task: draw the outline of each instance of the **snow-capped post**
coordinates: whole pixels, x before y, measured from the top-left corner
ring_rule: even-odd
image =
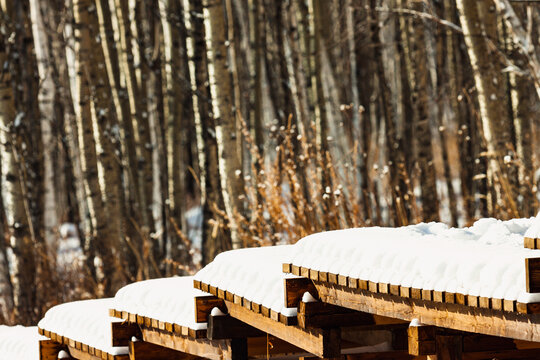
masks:
[[[297,307],[305,293],[307,292],[316,298],[318,297],[317,292],[313,283],[310,279],[302,278],[286,278],[283,279],[285,290],[285,306],[290,308]]]

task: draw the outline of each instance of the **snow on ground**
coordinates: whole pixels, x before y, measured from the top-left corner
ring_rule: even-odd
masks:
[[[243,297],[251,301],[288,316],[295,316],[297,308],[286,308],[284,304],[284,279],[287,275],[282,273],[282,265],[287,254],[293,250],[294,245],[282,245],[278,246],[240,249],[229,251],[219,254],[214,260],[193,277],[202,282]]]
[[[0,325],[0,359],[35,360],[39,359],[39,341],[48,339],[40,335],[39,335],[37,327],[10,326]]]
[[[471,228],[449,228],[443,223],[427,223],[398,228],[369,227],[325,232],[307,236],[290,248],[286,262],[312,269],[375,282],[386,283],[408,287],[519,301],[525,303],[540,301],[540,294],[528,294],[525,289],[525,258],[537,256],[535,251],[523,248],[523,237],[528,228],[535,223],[535,218],[504,221],[488,218],[477,221]]]
[[[53,332],[57,334],[106,352],[112,355],[122,355],[128,353],[128,347],[111,347],[111,322],[119,322],[120,320],[109,316],[108,312],[112,304],[112,298],[101,299],[77,301],[58,305],[48,310],[44,317],[38,324],[39,328]]]
[[[194,297],[199,296],[209,296],[209,294],[193,288],[193,276],[187,276],[185,277],[176,277],[156,279],[143,281],[130,284],[120,289],[116,294],[112,302],[111,307],[119,311],[124,311],[162,321],[176,324],[196,330],[202,329],[206,329],[207,323],[195,323],[195,304]]]

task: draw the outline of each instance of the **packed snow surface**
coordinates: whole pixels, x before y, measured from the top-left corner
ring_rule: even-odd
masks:
[[[288,316],[296,316],[297,308],[286,308],[284,304],[284,278],[288,276],[282,272],[282,265],[287,254],[293,250],[294,245],[283,245],[279,246],[239,249],[225,252],[220,254],[209,264],[195,275],[195,279],[207,284],[243,297],[248,300]]]
[[[487,218],[475,222],[473,226],[466,228],[449,228],[443,223],[426,223],[398,228],[369,227],[325,232],[307,236],[290,248],[286,262],[315,270],[348,276],[353,278],[414,288],[441,291],[508,300],[516,300],[523,303],[540,302],[540,294],[528,294],[525,289],[525,258],[539,256],[537,251],[524,248],[523,241],[525,232],[540,220],[534,218],[505,221]]]
[[[172,323],[191,328],[195,330],[206,329],[207,323],[195,323],[195,304],[194,297],[199,296],[208,296],[209,294],[193,288],[193,276],[186,276],[184,277],[176,277],[164,278],[142,281],[130,284],[120,289],[116,294],[111,307],[119,311],[125,311],[131,313],[165,322]]]
[[[35,360],[39,359],[39,340],[45,340],[48,339],[40,335],[39,335],[37,327],[10,326],[0,325],[0,359]]]
[[[529,227],[524,236],[528,238],[533,238],[531,239],[540,238],[540,212],[539,212],[534,220],[532,225]]]
[[[57,334],[106,352],[112,355],[123,355],[128,353],[128,347],[112,347],[111,322],[117,322],[121,320],[109,316],[107,311],[111,308],[112,302],[111,297],[106,299],[86,300],[78,301],[57,305],[48,310],[44,317],[38,324],[39,328],[53,332]]]

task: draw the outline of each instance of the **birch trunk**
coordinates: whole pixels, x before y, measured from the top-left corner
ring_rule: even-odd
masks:
[[[235,61],[233,57],[228,56],[227,41],[227,25],[223,0],[217,0],[208,4],[209,22],[210,29],[206,30],[210,36],[212,52],[211,57],[210,81],[213,101],[213,113],[216,120],[216,135],[218,155],[219,170],[225,208],[230,226],[232,245],[234,249],[244,246],[243,240],[239,238],[237,216],[243,213],[243,206],[242,202],[243,186],[241,133],[238,122],[233,109],[234,103],[232,98],[233,92],[232,81],[230,71],[230,62]]]
[[[5,236],[9,241],[9,246],[13,252],[13,256],[10,261],[11,275],[11,282],[13,290],[14,318],[17,322],[24,325],[31,325],[35,319],[34,311],[36,302],[35,285],[35,260],[33,250],[36,241],[32,237],[30,214],[28,210],[28,200],[25,196],[24,182],[20,167],[25,165],[20,161],[17,137],[10,131],[0,131],[0,143],[2,147],[0,153],[1,171],[0,175],[2,198],[6,215],[6,228],[8,232]],[[5,67],[0,80],[0,124],[3,129],[14,130],[15,121],[23,121],[24,114],[17,114],[15,106],[14,97],[11,81],[11,69]],[[0,37],[0,64],[9,64],[11,60],[9,56],[10,46],[3,33]],[[0,2],[0,23],[5,27],[4,19],[13,15],[11,8]]]

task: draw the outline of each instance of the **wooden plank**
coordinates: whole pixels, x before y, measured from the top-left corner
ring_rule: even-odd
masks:
[[[468,306],[477,307],[479,306],[479,300],[478,302],[479,297],[477,296],[472,295],[468,295],[467,298],[467,304]]]
[[[310,302],[308,303],[300,302],[298,309],[298,326],[304,329],[307,328],[326,328],[351,326],[370,325],[375,324],[375,320],[371,314],[356,311],[320,302]]]
[[[215,316],[209,315],[208,320],[207,337],[211,340],[220,340],[234,338],[260,337],[265,336],[265,332],[262,331],[244,323],[228,315],[224,316]]]
[[[200,339],[192,338],[184,335],[180,335],[173,333],[164,332],[153,328],[142,327],[141,330],[143,341],[193,355],[207,358],[213,360],[232,359],[230,340],[210,340],[202,338]]]
[[[540,258],[525,258],[526,280],[526,288],[527,292],[532,293],[536,293],[540,292]]]
[[[282,266],[282,271],[285,273],[291,273],[292,269],[291,271],[291,264],[289,263],[283,263]]]
[[[57,356],[60,351],[65,349],[64,345],[59,343],[52,340],[39,340],[39,352],[40,360],[57,360]]]
[[[416,299],[399,298],[397,301],[394,296],[383,294],[374,294],[366,291],[341,287],[321,282],[313,282],[319,293],[321,301],[348,308],[383,316],[410,321],[416,318],[425,324],[463,331],[530,341],[540,342],[540,315],[535,314],[531,315],[503,312],[491,309],[484,309],[448,303],[434,303]]]
[[[194,298],[195,304],[195,322],[200,323],[206,322],[209,315],[214,307],[218,308],[222,311],[226,312],[226,307],[223,299],[213,296],[197,296]]]
[[[129,356],[130,360],[188,360],[203,359],[199,357],[194,355],[184,353],[165,347],[142,341],[138,341],[134,342],[129,342]]]
[[[479,297],[479,306],[482,308],[491,308],[491,299],[487,297]]]
[[[400,286],[398,285],[390,285],[389,289],[389,293],[393,295],[400,296]]]
[[[285,341],[320,357],[335,357],[340,355],[340,329],[303,329],[297,326],[287,326],[281,323],[247,310],[231,302],[226,302],[227,307],[231,316],[247,324],[280,338]]]
[[[537,249],[536,244],[537,246],[537,239],[534,238],[524,237],[524,247],[526,248],[533,249]]]
[[[135,323],[123,322],[112,322],[111,324],[112,346],[129,346],[129,342],[131,341],[132,337],[141,338],[141,334],[140,330],[139,325]]]
[[[302,298],[304,293],[307,292],[311,293],[311,295],[317,298],[317,293],[312,280],[305,278],[284,278],[284,293],[285,299],[284,299],[286,307],[297,307]]]

